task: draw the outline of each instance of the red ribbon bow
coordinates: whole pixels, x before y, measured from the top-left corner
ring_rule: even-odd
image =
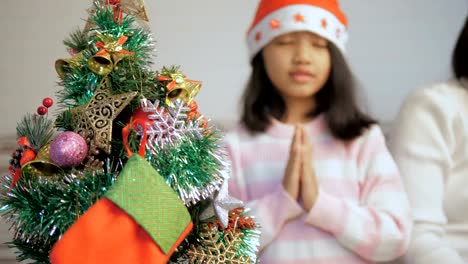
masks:
[[[120,0],[108,0],[108,4],[112,6],[114,10],[114,20],[119,24],[123,23],[122,22],[123,14],[122,8],[121,10]]]
[[[133,52],[131,52],[122,48],[119,50],[115,50],[116,47],[121,47],[128,39],[129,38],[125,36],[121,36],[116,42],[117,43],[104,43],[100,41],[99,40],[96,44],[97,47],[101,49],[96,55],[100,55],[99,56],[112,52],[113,53],[132,54],[131,55],[135,53]],[[115,47],[110,47],[113,46]]]
[[[160,75],[162,76],[158,76],[158,81],[172,81],[165,87],[169,90],[167,91],[171,91],[177,83],[178,82],[174,79],[170,77],[164,76]],[[199,81],[190,79],[186,79],[184,78],[183,82],[189,82],[202,83]]]

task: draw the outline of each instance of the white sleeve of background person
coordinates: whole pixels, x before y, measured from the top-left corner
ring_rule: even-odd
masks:
[[[404,103],[394,125],[391,140],[391,148],[401,172],[413,211],[415,224],[412,235],[412,240],[408,251],[405,257],[406,262],[414,264],[464,263],[458,252],[450,246],[445,237],[444,225],[448,223],[444,208],[444,197],[445,183],[447,179],[447,173],[453,165],[451,155],[457,140],[453,130],[454,125],[453,118],[457,111],[454,103],[447,97],[433,89],[423,89],[415,92]]]

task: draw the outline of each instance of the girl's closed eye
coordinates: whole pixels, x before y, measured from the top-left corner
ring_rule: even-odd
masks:
[[[280,45],[292,45],[295,43],[292,41],[283,41],[278,43]]]
[[[309,41],[313,47],[320,48],[327,48],[328,50],[328,40],[325,39],[325,38],[317,36],[318,35],[310,35]]]
[[[273,43],[280,46],[285,45],[291,45],[295,43],[294,38],[293,38],[290,36],[282,36],[273,41]]]
[[[294,43],[295,42],[291,39],[287,39],[285,40],[277,40],[275,43],[280,46],[282,46],[293,45]]]
[[[328,42],[325,40],[314,40],[311,42],[313,47],[320,48],[328,48]]]

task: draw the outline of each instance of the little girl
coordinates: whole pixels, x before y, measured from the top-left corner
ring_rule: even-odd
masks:
[[[404,191],[398,170],[386,147],[384,136],[374,120],[359,110],[354,95],[354,79],[343,55],[348,32],[346,18],[335,0],[261,0],[255,19],[248,33],[248,41],[253,74],[243,96],[243,111],[240,125],[226,136],[225,140],[232,167],[232,176],[230,180],[230,192],[246,202],[262,226],[260,263],[294,264],[309,263],[369,263],[392,260],[403,254],[407,247],[412,225],[407,197]]]

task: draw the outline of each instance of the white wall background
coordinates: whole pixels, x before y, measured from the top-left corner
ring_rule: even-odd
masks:
[[[370,111],[380,120],[389,121],[394,117],[405,95],[412,89],[450,77],[450,57],[453,45],[468,11],[468,0],[342,0],[341,4],[349,19],[350,25],[350,41],[348,47],[348,57],[355,72],[364,85]],[[189,78],[203,80],[204,86],[198,97],[200,107],[205,116],[218,120],[235,120],[238,115],[237,108],[238,100],[249,72],[246,47],[244,42],[245,32],[251,21],[257,0],[145,0],[158,50],[154,68],[158,69],[165,65],[179,64]],[[90,6],[90,0],[0,0],[0,7],[0,121],[0,135],[14,134],[17,121],[27,112],[35,112],[44,97],[53,96],[58,89],[54,60],[68,57],[62,42],[73,29],[84,26],[83,19],[87,17],[85,10]]]

